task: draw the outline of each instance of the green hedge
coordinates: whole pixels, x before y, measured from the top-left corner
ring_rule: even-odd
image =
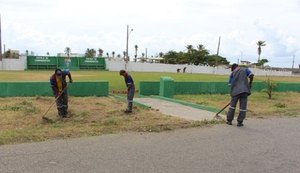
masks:
[[[9,97],[30,96],[52,96],[52,90],[50,87],[50,83],[48,82],[0,82],[0,97]],[[94,82],[76,82],[68,85],[68,91],[69,95],[74,96],[108,96],[109,92],[109,86],[108,81],[98,81]]]

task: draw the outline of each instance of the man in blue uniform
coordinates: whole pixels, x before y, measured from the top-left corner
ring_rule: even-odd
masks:
[[[235,111],[237,103],[239,100],[240,107],[239,114],[237,120],[238,123],[237,126],[243,126],[243,120],[244,120],[246,116],[247,106],[247,98],[251,93],[250,89],[251,89],[254,76],[251,71],[247,68],[242,68],[237,65],[238,64],[233,64],[231,68],[232,73],[231,73],[229,81],[229,84],[231,88],[230,95],[231,93],[231,100],[229,110],[227,114],[227,123],[228,125],[232,125],[232,121],[234,118]],[[248,82],[248,78],[250,79]]]
[[[71,83],[73,82],[71,75],[71,73],[67,70],[56,69],[54,74],[50,77],[50,84],[54,95],[56,99],[56,103],[58,112],[58,115],[62,118],[63,118],[67,117],[68,111],[68,96],[67,87],[66,76],[68,76],[70,84]]]
[[[128,105],[126,111],[125,109],[125,113],[131,113],[132,111],[133,104],[133,100],[135,89],[134,81],[133,80],[131,76],[132,75],[130,75],[124,70],[120,70],[120,75],[124,77],[125,83],[127,87],[127,99]]]

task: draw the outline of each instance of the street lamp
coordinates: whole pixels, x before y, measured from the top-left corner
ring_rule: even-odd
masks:
[[[134,30],[132,29],[131,28],[129,32],[129,25],[127,25],[127,32],[126,45],[126,55],[125,60],[127,65],[128,60],[129,62],[128,51],[128,47],[129,37],[130,33]]]

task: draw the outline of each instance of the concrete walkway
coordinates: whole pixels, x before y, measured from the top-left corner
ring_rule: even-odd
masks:
[[[248,119],[245,123],[245,127],[237,127],[235,121],[233,126],[224,124],[216,125],[211,128],[197,128],[171,131],[159,133],[130,133],[66,140],[58,140],[27,144],[0,146],[0,173],[7,173],[93,173],[97,172],[102,173],[299,173],[300,167],[300,118],[277,118],[264,120],[258,119]]]
[[[169,115],[178,117],[189,120],[200,120],[198,121],[207,120],[213,120],[215,116],[216,113],[211,112],[204,110],[198,109],[188,106],[183,105],[181,104],[163,100],[154,98],[135,98],[134,100],[149,106],[151,106],[151,108],[157,109],[162,113],[166,115]]]

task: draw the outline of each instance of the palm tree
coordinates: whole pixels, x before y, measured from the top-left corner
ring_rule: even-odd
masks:
[[[266,46],[266,45],[265,41],[260,40],[257,42],[258,48],[258,64],[260,62],[260,58],[261,52],[262,52],[261,47]]]
[[[123,51],[123,56],[125,62],[126,60],[126,51]]]
[[[138,45],[136,45],[134,46],[135,50],[135,57],[134,61],[136,62],[137,60],[137,55]]]
[[[48,52],[45,54],[48,56],[51,54]]]
[[[85,56],[91,58],[95,57],[96,55],[96,50],[94,49],[90,49],[88,47],[85,53]]]
[[[102,57],[103,55],[103,51],[104,53],[103,49],[100,48],[98,49],[99,57]]]
[[[109,57],[109,53],[107,51],[106,56]]]
[[[159,56],[161,59],[164,55],[164,53],[162,52],[161,53],[160,51]]]
[[[112,56],[114,59],[115,54],[114,50],[113,52],[112,50]]]
[[[187,50],[188,53],[193,53],[194,52],[194,48],[193,45],[188,45],[186,46]]]
[[[65,50],[65,54],[67,55],[68,59],[70,58],[71,50],[71,48],[70,47],[66,47]]]

